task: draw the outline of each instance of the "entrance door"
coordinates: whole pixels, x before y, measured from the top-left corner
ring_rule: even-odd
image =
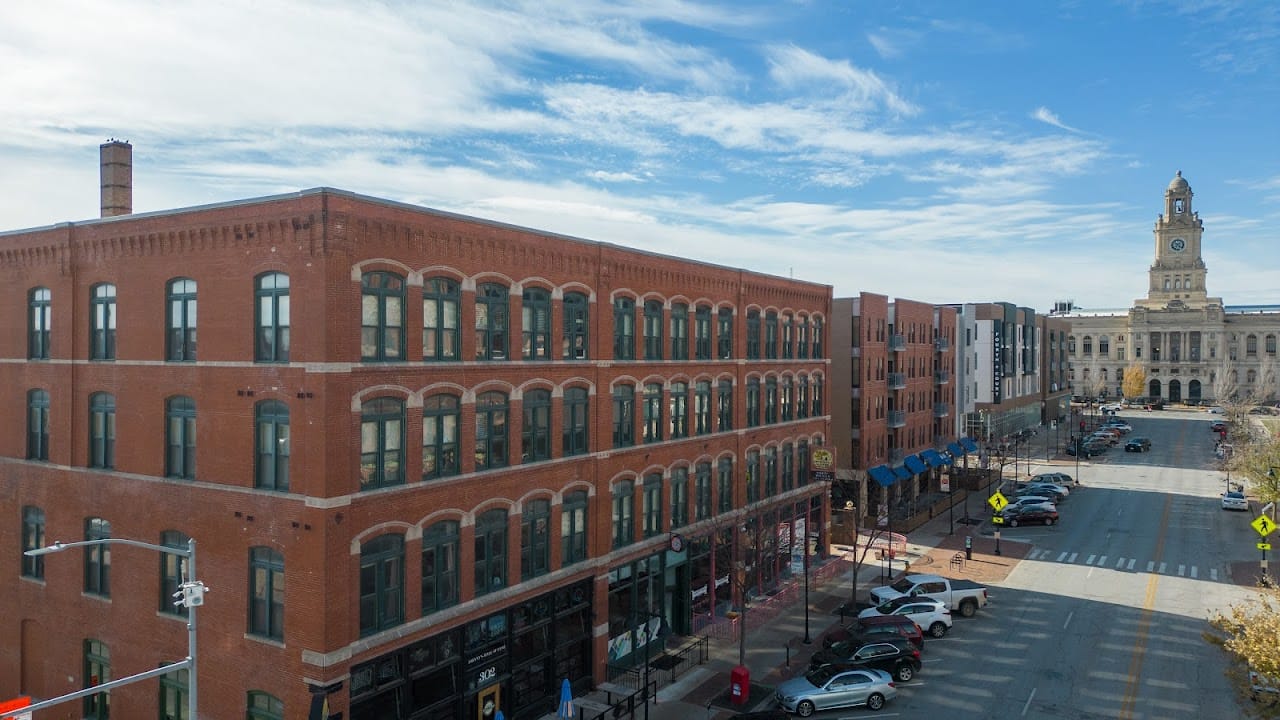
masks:
[[[1178,403],[1182,402],[1181,389],[1181,385],[1179,380],[1170,380],[1168,386],[1168,399],[1170,403]]]
[[[1191,380],[1189,384],[1189,399],[1193,401],[1197,404],[1201,397],[1201,384],[1199,380]]]
[[[494,720],[498,711],[501,707],[501,684],[496,684],[479,690],[476,696],[475,719],[480,720]]]
[[[1149,383],[1148,394],[1149,398],[1153,401],[1162,398],[1161,385],[1160,380],[1152,379]]]

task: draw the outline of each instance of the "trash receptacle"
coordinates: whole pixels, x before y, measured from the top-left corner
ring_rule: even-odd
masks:
[[[734,667],[731,671],[731,701],[733,705],[743,705],[747,702],[750,690],[749,671],[747,667],[741,665]]]

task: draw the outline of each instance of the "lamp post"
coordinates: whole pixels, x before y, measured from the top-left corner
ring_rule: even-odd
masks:
[[[188,608],[187,634],[188,638],[188,653],[185,659],[150,670],[36,703],[24,708],[23,712],[29,713],[79,698],[108,691],[117,687],[168,674],[184,669],[188,670],[188,715],[190,720],[198,720],[197,665],[197,607],[203,605],[206,589],[202,582],[195,579],[196,541],[189,538],[186,548],[170,547],[122,538],[102,538],[68,543],[56,542],[49,546],[24,551],[24,556],[37,557],[74,548],[117,544],[144,548],[187,559],[186,579],[174,597],[179,599],[174,604]]]
[[[810,629],[809,586],[809,546],[808,537],[809,531],[810,501],[806,499],[806,503],[804,537],[800,538],[803,545],[803,559],[802,563],[805,613],[805,630],[803,640],[803,644],[812,644]]]
[[[651,647],[656,635],[661,635],[662,616],[650,610],[646,610],[646,615],[644,623],[644,630],[646,638],[645,649],[645,666],[643,678],[644,718],[649,720],[649,703]],[[651,622],[655,618],[659,620],[657,633],[650,632]]]

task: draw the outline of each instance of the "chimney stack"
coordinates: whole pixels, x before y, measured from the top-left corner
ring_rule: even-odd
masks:
[[[132,210],[132,146],[127,142],[111,139],[100,147],[101,218],[131,214]]]

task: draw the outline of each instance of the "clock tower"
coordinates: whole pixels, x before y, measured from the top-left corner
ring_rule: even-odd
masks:
[[[1204,225],[1192,207],[1193,192],[1179,170],[1164,192],[1164,212],[1157,219],[1154,229],[1155,250],[1153,263],[1150,268],[1148,298],[1136,301],[1136,305],[1152,309],[1177,308],[1202,308],[1208,305],[1221,305],[1221,299],[1207,297],[1206,279],[1207,273],[1202,257],[1201,242]]]

